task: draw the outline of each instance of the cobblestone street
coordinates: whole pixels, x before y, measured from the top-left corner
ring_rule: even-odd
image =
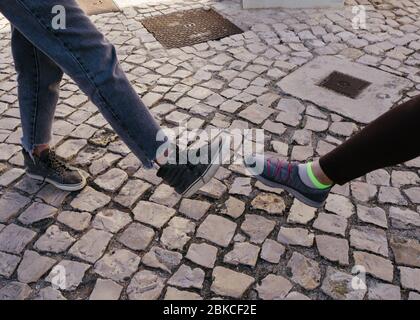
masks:
[[[242,166],[235,164],[221,168],[214,179],[190,199],[180,197],[157,177],[154,170],[146,170],[115,134],[97,109],[67,76],[63,81],[54,126],[54,144],[57,154],[85,172],[90,184],[80,192],[65,192],[25,177],[20,142],[21,134],[16,78],[10,47],[10,26],[2,16],[0,22],[0,299],[305,299],[420,299],[420,158],[396,167],[377,170],[344,186],[335,186],[323,209],[315,210],[299,202],[285,192],[267,187],[249,176]],[[123,8],[121,12],[91,16],[92,20],[116,47],[122,67],[138,93],[162,126],[172,127],[187,123],[189,128],[260,128],[265,130],[265,150],[299,162],[319,158],[359,130],[390,107],[420,93],[420,0],[347,0],[344,9],[289,9],[243,10],[239,0],[152,0],[147,3]],[[343,107],[339,100],[324,105],[321,96],[311,96],[296,83],[282,80],[309,63],[319,61],[336,63],[338,58],[351,70],[374,70],[386,77],[402,79],[397,91],[383,87],[384,100],[366,101],[366,105]],[[244,30],[242,34],[178,49],[165,49],[140,23],[146,17],[207,6],[213,8]],[[367,30],[352,28],[352,5],[366,5]],[[356,264],[366,269],[366,288],[352,289]],[[62,269],[65,274],[65,287],[59,288],[51,284]]]

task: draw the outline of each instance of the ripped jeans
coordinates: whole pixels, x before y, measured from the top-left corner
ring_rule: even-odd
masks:
[[[156,152],[164,142],[156,139],[160,128],[129,82],[119,65],[115,49],[97,29],[74,0],[0,0],[0,12],[12,23],[12,51],[17,72],[18,94],[23,134],[22,143],[25,150],[32,152],[36,145],[49,144],[52,134],[52,126],[59,93],[59,84],[65,71],[97,107],[115,131],[132,151],[142,162],[146,168],[150,168],[157,156]],[[66,29],[56,29],[51,26],[55,15],[51,9],[57,5],[64,6],[66,15]]]

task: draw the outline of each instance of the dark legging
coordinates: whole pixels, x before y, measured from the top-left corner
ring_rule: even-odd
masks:
[[[380,168],[396,165],[413,159],[420,156],[420,94],[412,99],[392,109],[368,125],[357,134],[324,156],[320,160],[320,165],[325,174],[335,183],[342,185],[354,179]]]

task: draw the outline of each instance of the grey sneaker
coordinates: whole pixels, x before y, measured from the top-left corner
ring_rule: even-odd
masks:
[[[35,155],[33,160],[27,151],[23,150],[24,161],[26,169],[26,174],[30,177],[34,179],[47,182],[64,191],[77,191],[83,189],[86,184],[86,178],[75,168],[70,167],[56,156],[53,150],[47,149],[42,152],[39,157]]]
[[[290,193],[302,202],[309,206],[318,208],[323,206],[330,192],[331,188],[321,190],[308,187],[301,181],[299,174],[298,163],[293,163],[274,158],[275,157],[266,157],[263,155],[255,155],[244,158],[245,166],[250,173],[257,179],[266,185],[271,187],[284,189]]]

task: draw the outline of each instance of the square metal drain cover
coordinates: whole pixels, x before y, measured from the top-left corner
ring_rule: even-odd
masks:
[[[144,26],[161,44],[167,48],[177,48],[196,44],[212,40],[217,40],[232,35],[242,33],[241,29],[212,9],[194,9],[186,11],[178,12],[144,19],[141,21]]]
[[[361,79],[353,77],[337,71],[333,71],[330,75],[319,84],[319,86],[329,89],[335,92],[346,96],[355,99],[362,91],[368,87],[371,83]]]
[[[120,11],[119,7],[117,6],[113,0],[77,0],[78,3],[83,10],[89,15],[94,15],[104,13],[112,12],[116,12]]]

